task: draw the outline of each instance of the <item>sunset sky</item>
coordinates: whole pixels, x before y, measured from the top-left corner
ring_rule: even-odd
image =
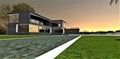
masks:
[[[36,12],[37,13],[46,17],[50,19],[56,20],[58,19],[62,19],[66,21],[67,22],[66,24],[66,28],[80,28],[80,31],[106,31],[111,30],[115,31],[116,30],[120,30],[120,26],[119,11],[119,2],[116,6],[116,4],[114,4],[110,6],[109,3],[110,0],[0,0],[0,4],[4,3],[5,4],[12,4],[10,5],[16,4],[22,2],[28,3],[29,4],[35,8]]]

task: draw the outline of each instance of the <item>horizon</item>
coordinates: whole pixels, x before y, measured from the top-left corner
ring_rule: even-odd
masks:
[[[25,2],[25,3],[29,4],[35,8],[36,12],[37,13],[46,17],[53,20],[62,19],[67,22],[66,24],[66,28],[80,28],[80,32],[87,31],[91,32],[102,31],[113,31],[120,30],[120,26],[119,11],[119,1],[118,4],[109,5],[109,0],[51,0],[51,2],[48,1],[50,0],[40,0],[42,1],[36,0],[20,0],[22,1],[16,0],[11,0],[13,1],[5,0],[0,0],[0,4],[8,4],[13,5],[21,2]]]

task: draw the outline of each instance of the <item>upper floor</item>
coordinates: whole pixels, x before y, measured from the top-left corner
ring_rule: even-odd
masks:
[[[9,14],[9,19],[8,23],[12,23],[25,24],[34,24],[42,26],[55,27],[64,27],[64,26],[66,22],[63,20],[52,20],[40,15],[36,14],[37,13],[27,12],[21,12],[17,13],[9,13],[8,16]]]

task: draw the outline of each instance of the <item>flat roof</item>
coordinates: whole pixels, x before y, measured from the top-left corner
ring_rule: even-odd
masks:
[[[64,20],[52,20],[53,22],[58,23],[58,24],[63,22],[66,23]]]

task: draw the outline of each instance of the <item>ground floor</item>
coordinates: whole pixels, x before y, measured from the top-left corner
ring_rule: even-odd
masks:
[[[9,25],[8,23],[8,28],[7,33],[10,34],[65,34],[65,28],[59,27],[53,27],[41,25],[29,24],[20,24],[10,23]]]

